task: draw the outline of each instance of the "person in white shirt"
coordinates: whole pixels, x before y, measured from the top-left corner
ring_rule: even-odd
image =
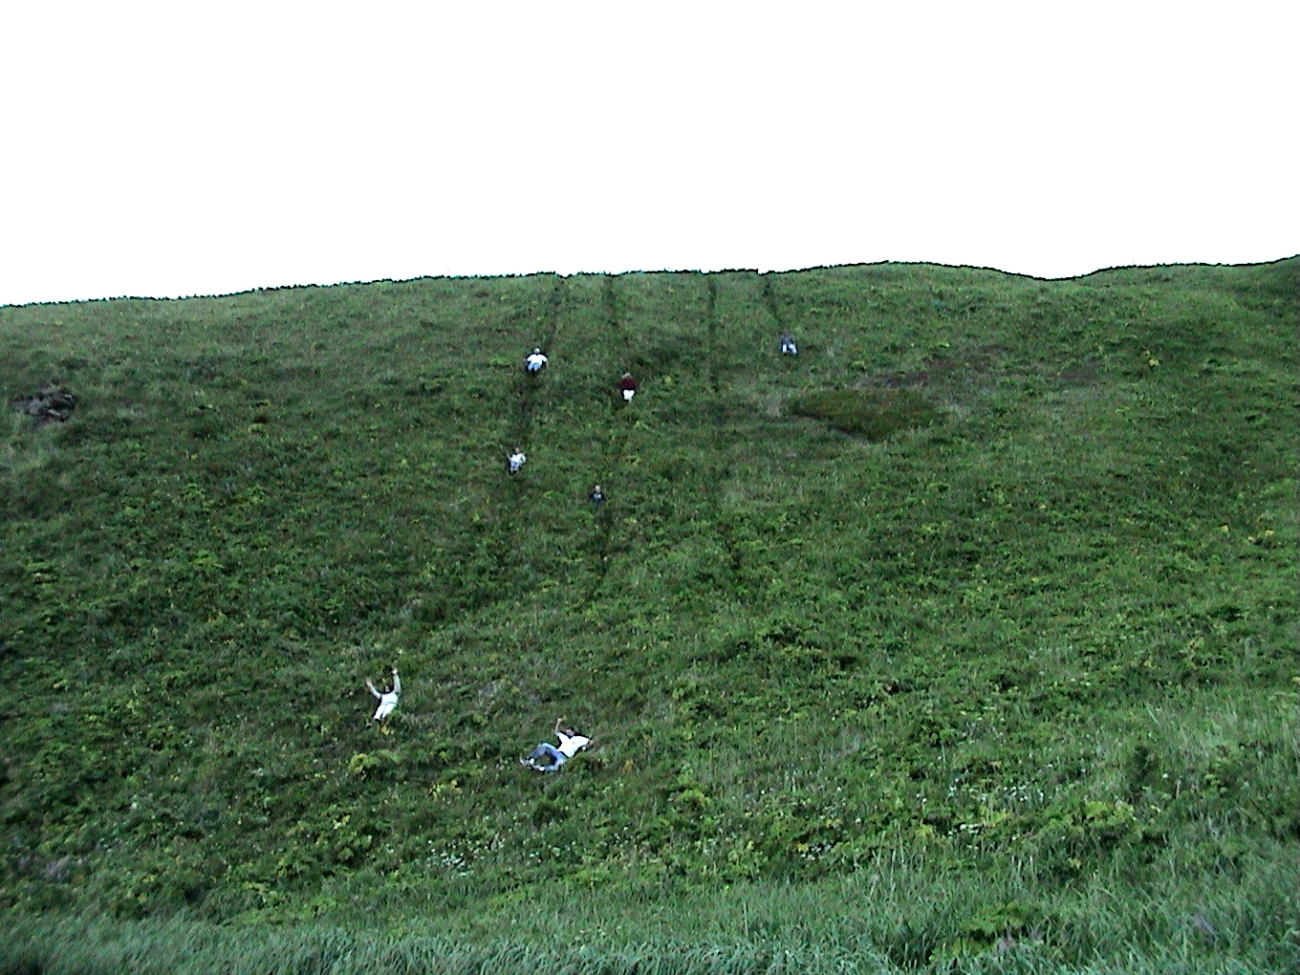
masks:
[[[397,670],[394,666],[391,671],[393,682],[391,690],[381,693],[367,677],[365,684],[370,693],[377,699],[379,703],[371,720],[382,721],[389,716],[397,706],[401,689],[400,678]]]
[[[526,372],[530,375],[537,376],[547,364],[548,360],[547,356],[543,354],[539,348],[535,348],[525,359],[525,366]]]
[[[512,475],[518,473],[526,461],[526,455],[516,446],[508,456],[508,473]]]
[[[798,352],[794,337],[791,332],[787,331],[781,335],[780,342],[780,348],[781,354],[797,356]]]
[[[572,728],[562,727],[564,719],[558,718],[555,724],[554,733],[559,743],[558,747],[547,742],[541,742],[528,757],[520,760],[523,765],[532,769],[543,772],[556,772],[572,757],[591,744],[591,739],[576,733]],[[550,764],[539,764],[538,759],[548,759]]]

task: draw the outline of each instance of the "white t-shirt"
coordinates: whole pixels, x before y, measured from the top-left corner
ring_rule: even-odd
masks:
[[[532,353],[526,357],[526,362],[529,367],[534,370],[539,369],[547,363],[548,359],[544,354],[536,353]]]
[[[401,687],[400,678],[394,671],[393,678],[393,687],[390,691],[381,693],[369,681],[367,685],[371,693],[380,701],[372,720],[381,720],[391,714],[398,704]]]
[[[587,737],[579,735],[569,736],[561,732],[557,732],[557,737],[559,742],[558,750],[568,758],[574,757],[578,751],[590,744],[591,739]]]
[[[379,704],[373,716],[373,720],[381,720],[391,714],[398,704],[399,696],[398,691],[393,691],[380,695]]]

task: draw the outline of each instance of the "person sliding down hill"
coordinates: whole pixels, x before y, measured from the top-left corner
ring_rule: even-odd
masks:
[[[546,366],[548,361],[547,356],[543,354],[539,348],[535,348],[525,359],[525,369],[528,374],[532,376],[538,376]]]
[[[518,473],[526,461],[526,455],[516,446],[508,456],[508,473],[513,475]]]
[[[380,702],[371,720],[381,722],[390,715],[397,706],[401,689],[400,677],[395,666],[391,671],[393,682],[391,690],[381,693],[368,678],[364,681],[369,692]]]
[[[788,331],[784,331],[780,338],[780,350],[781,354],[785,355],[798,356],[798,351],[793,334]]]
[[[630,403],[638,388],[636,380],[632,377],[630,373],[626,372],[621,377],[618,387],[624,403]]]
[[[557,718],[554,729],[554,733],[559,743],[558,747],[542,741],[528,757],[519,759],[521,764],[536,771],[547,772],[556,772],[571,758],[591,743],[591,739],[585,736],[579,735],[571,728],[562,726],[564,718]],[[549,759],[549,764],[539,764],[538,759]]]

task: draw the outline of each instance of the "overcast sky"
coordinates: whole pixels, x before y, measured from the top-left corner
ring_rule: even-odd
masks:
[[[220,294],[263,287],[424,276],[752,267],[765,270],[892,260],[992,267],[1046,278],[1129,264],[1263,262],[1300,253],[1296,104],[1300,2],[1241,0],[1232,4],[1094,0],[922,2],[441,2],[48,1],[0,4],[0,304],[142,295]]]

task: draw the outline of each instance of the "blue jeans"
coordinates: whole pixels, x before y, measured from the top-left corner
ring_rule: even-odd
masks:
[[[557,770],[567,761],[567,757],[554,746],[543,741],[537,746],[529,757],[533,762],[542,757],[549,757],[553,763],[544,767],[544,771],[552,772]]]

